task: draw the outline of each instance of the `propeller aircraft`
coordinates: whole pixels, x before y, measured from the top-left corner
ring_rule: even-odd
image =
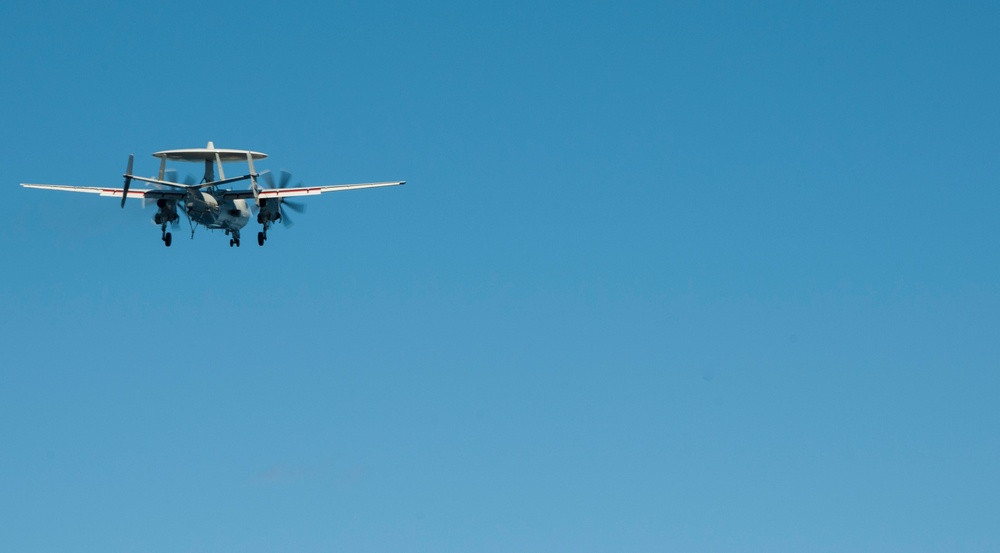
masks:
[[[167,150],[153,153],[160,161],[158,176],[154,179],[133,175],[134,156],[130,154],[124,178],[124,188],[109,188],[48,184],[21,184],[22,187],[97,194],[104,196],[120,198],[123,209],[127,198],[143,199],[143,207],[147,202],[154,201],[158,209],[152,221],[161,227],[161,239],[168,248],[172,242],[172,235],[167,229],[168,224],[176,225],[180,219],[179,211],[185,214],[191,225],[192,238],[198,224],[210,229],[222,229],[230,239],[230,247],[240,247],[241,230],[249,222],[252,208],[262,229],[257,236],[259,245],[263,246],[267,239],[267,231],[277,220],[288,226],[292,223],[285,210],[301,212],[305,207],[286,198],[358,189],[403,185],[405,181],[383,182],[320,186],[303,186],[287,187],[292,175],[283,171],[277,185],[270,171],[256,173],[253,161],[267,158],[266,154],[254,151],[215,148],[209,141],[206,148]],[[165,167],[168,161],[204,163],[204,175],[200,183],[194,183],[192,178],[184,183],[178,182],[175,170]],[[226,178],[223,169],[224,162],[247,162],[248,174]],[[250,181],[250,189],[233,189],[226,186],[241,181]],[[153,188],[130,188],[132,180],[149,184]],[[258,177],[264,180],[265,187],[259,186]]]

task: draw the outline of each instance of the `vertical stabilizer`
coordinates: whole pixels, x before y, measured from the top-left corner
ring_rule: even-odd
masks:
[[[122,209],[124,207],[128,192],[132,178],[133,163],[134,159],[134,155],[130,154],[128,162],[126,171],[124,175],[124,186],[122,196],[121,205]]]
[[[256,202],[259,195],[260,189],[256,179],[257,175],[254,168],[252,151],[246,151],[247,159],[250,176],[251,184],[251,189],[253,193],[255,201]]]

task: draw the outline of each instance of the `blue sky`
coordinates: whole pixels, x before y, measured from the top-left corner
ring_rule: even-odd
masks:
[[[86,551],[993,551],[999,549],[1000,264],[998,260],[998,9],[994,3],[496,3],[424,2],[276,3],[7,3],[0,9],[5,222],[0,228],[0,329],[4,354],[0,381],[0,549],[25,552]],[[404,179],[407,186],[312,197],[292,228],[276,228],[265,247],[230,248],[222,232],[175,230],[173,247],[163,248],[150,210],[98,197],[22,189],[21,182],[117,186],[131,152],[139,175],[157,171],[153,151],[203,145],[268,152],[258,169],[287,169],[308,185]]]

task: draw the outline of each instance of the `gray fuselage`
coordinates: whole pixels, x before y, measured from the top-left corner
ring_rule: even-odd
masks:
[[[188,193],[187,197],[182,200],[185,208],[192,220],[210,229],[238,230],[244,227],[250,219],[251,213],[246,201],[242,199],[228,200],[221,200],[208,191],[196,190]]]

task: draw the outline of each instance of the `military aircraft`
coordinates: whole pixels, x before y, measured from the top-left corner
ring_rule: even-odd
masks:
[[[102,196],[119,197],[123,208],[127,198],[143,199],[143,206],[154,200],[158,210],[152,220],[161,227],[161,239],[168,248],[172,242],[172,234],[166,230],[168,224],[177,224],[180,210],[186,215],[191,226],[192,239],[197,225],[212,229],[223,229],[230,238],[230,247],[240,247],[240,230],[249,222],[252,207],[258,221],[263,227],[257,236],[260,247],[264,245],[269,227],[277,221],[290,225],[286,209],[301,212],[305,207],[286,198],[358,189],[402,185],[405,181],[383,182],[322,186],[304,186],[288,187],[291,175],[284,170],[276,186],[269,170],[258,174],[254,168],[254,161],[266,158],[266,154],[254,151],[215,148],[214,143],[209,141],[206,148],[167,150],[154,153],[153,157],[161,159],[157,178],[142,177],[132,174],[134,155],[129,156],[123,188],[111,188],[45,184],[21,184],[22,187],[98,194]],[[204,162],[204,175],[200,183],[194,183],[193,178],[184,183],[177,182],[175,170],[165,168],[167,161]],[[222,163],[246,161],[249,172],[244,175],[226,178]],[[250,180],[250,188],[242,190],[226,188],[228,184]],[[154,188],[130,188],[132,181],[141,181]],[[258,177],[263,178],[267,187],[260,187]]]

